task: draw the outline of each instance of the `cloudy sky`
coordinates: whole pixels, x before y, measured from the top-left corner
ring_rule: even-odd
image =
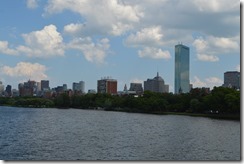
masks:
[[[210,87],[223,85],[223,72],[240,70],[240,1],[233,0],[119,0],[1,0],[0,11],[0,79],[6,87],[7,83],[17,89],[17,84],[29,79],[37,81],[48,78],[51,87],[66,84],[71,88],[73,82],[85,81],[85,90],[96,89],[98,80],[107,75],[118,80],[118,89],[122,90],[126,83],[128,87],[131,82],[142,82],[149,78],[155,77],[158,70],[160,75],[170,87],[170,91],[174,91],[174,46],[180,42],[190,48],[190,80],[194,87]]]

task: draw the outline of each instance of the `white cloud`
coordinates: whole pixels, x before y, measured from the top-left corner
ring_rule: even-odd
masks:
[[[84,25],[82,24],[78,24],[80,23],[76,24],[72,23],[71,24],[64,26],[64,32],[71,35],[75,35],[74,36],[82,32],[82,28],[84,28]]]
[[[38,6],[38,0],[26,0],[27,6],[28,8],[33,9],[37,8]]]
[[[24,54],[30,57],[35,57],[44,58],[54,56],[63,56],[64,54],[64,48],[63,39],[61,35],[57,30],[56,26],[51,24],[52,25],[45,26],[42,30],[38,31],[34,31],[30,33],[22,35],[25,41],[26,46],[23,45],[19,46],[16,48],[19,52]]]
[[[138,47],[136,46],[154,45],[158,45],[162,44],[162,39],[163,35],[160,26],[152,26],[154,27],[144,28],[140,30],[142,31],[138,31],[136,34],[131,34],[125,41],[126,45],[129,46],[133,46]]]
[[[197,76],[194,76],[194,81],[191,81],[191,84],[193,84],[193,88],[198,87],[206,87],[207,86],[206,82],[201,81]]]
[[[131,79],[130,82],[131,83],[142,83],[143,85],[144,81],[144,80],[137,78],[133,78],[135,79]]]
[[[47,5],[45,9],[45,14],[43,15],[48,15],[62,12],[65,10],[69,10],[75,13],[79,13],[79,14],[86,19],[84,30],[84,34],[86,32],[102,34],[109,34],[113,35],[118,36],[133,28],[133,24],[138,23],[143,16],[143,14],[136,5],[128,5],[120,1],[116,0],[101,0],[97,1],[83,0],[67,0],[63,1],[59,0],[49,0]]]
[[[109,46],[110,48],[109,39],[105,38],[102,39],[97,41],[97,43],[94,43],[90,37],[85,37],[87,38],[76,38],[71,41],[67,46],[67,48],[71,49],[75,49],[81,51],[86,59],[88,61],[94,63],[100,64],[104,63],[104,61],[109,52]]]
[[[219,85],[223,84],[223,81],[220,79],[216,77],[210,77],[205,79],[207,83],[215,85]]]
[[[197,54],[197,56],[198,60],[203,61],[211,62],[215,62],[219,61],[219,58],[217,56],[204,54]]]
[[[238,53],[239,51],[239,41],[238,37],[227,38],[221,37],[207,36],[206,38],[200,37],[194,40],[193,45],[196,49],[197,53],[197,56],[198,60],[204,61],[208,61],[213,62],[219,61],[219,58],[216,56],[222,54],[234,53]]]
[[[143,48],[143,50],[139,50],[138,53],[139,57],[143,58],[145,57],[155,59],[170,59],[171,57],[169,51],[163,51],[163,50],[159,48],[158,50],[158,48],[150,47],[147,47]]]
[[[18,77],[28,79],[30,78],[35,80],[38,81],[43,80],[41,79],[46,79],[47,77],[46,73],[45,73],[47,69],[45,66],[38,63],[20,62],[14,67],[4,66],[0,69],[2,73],[8,76],[13,77]]]
[[[1,53],[9,55],[18,55],[18,51],[14,49],[9,48],[8,42],[6,41],[0,41],[0,53]]]
[[[192,83],[190,84],[193,84],[193,88],[199,87],[199,88],[203,87],[207,87],[212,88],[215,86],[221,86],[223,83],[223,81],[217,77],[210,77],[206,78],[203,80],[202,81],[199,77],[195,76],[194,75],[194,80],[190,82]]]
[[[208,1],[206,4],[206,0],[194,0],[192,1],[198,10],[202,12],[212,12],[216,13],[230,11],[234,11],[240,8],[240,2],[238,1],[222,0],[214,0]]]

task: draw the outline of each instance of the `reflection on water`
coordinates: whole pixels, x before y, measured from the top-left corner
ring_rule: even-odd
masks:
[[[48,109],[15,108],[9,107],[0,107],[0,159],[5,160],[240,160],[240,122],[236,121],[232,121],[218,120],[206,118],[185,116],[137,114],[127,113],[85,110],[69,109],[70,110]]]

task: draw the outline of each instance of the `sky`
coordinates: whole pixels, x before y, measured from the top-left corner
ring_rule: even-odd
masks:
[[[190,83],[195,87],[208,87],[219,86],[223,85],[224,71],[240,71],[240,1],[234,0],[120,0],[1,0],[0,11],[0,79],[6,87],[9,83],[13,88],[17,89],[19,83],[30,80],[49,80],[51,88],[65,84],[71,89],[73,82],[85,81],[85,90],[97,88],[97,81],[104,77],[110,77],[118,80],[118,90],[123,90],[125,83],[129,89],[130,82],[138,82],[142,83],[149,78],[154,78],[158,73],[169,86],[170,92],[174,92],[174,46],[180,43],[190,47]]]

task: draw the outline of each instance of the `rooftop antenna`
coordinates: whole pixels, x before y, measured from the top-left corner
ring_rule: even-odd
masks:
[[[158,65],[157,68],[157,78],[159,76],[158,69]]]

